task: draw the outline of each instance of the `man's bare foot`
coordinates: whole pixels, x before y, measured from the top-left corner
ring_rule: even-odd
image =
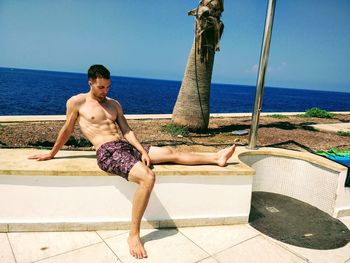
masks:
[[[217,151],[218,157],[218,165],[224,167],[222,166],[226,166],[227,162],[227,161],[233,154],[235,150],[236,145],[232,145],[232,146],[219,151],[218,153]]]
[[[139,237],[140,236],[129,236],[128,239],[129,251],[132,256],[138,259],[147,258],[147,253],[143,246]]]

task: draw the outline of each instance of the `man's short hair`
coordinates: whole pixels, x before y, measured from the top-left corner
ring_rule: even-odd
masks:
[[[110,73],[108,69],[102,65],[93,65],[89,68],[88,73],[88,79],[90,80],[94,80],[94,81],[98,78],[110,79]]]

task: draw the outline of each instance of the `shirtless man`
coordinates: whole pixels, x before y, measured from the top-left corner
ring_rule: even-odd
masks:
[[[221,166],[225,166],[227,161],[232,155],[235,149],[234,145],[230,147],[213,154],[180,153],[168,147],[158,147],[142,145],[137,138],[135,134],[130,128],[124,115],[121,106],[117,101],[107,97],[107,93],[110,87],[110,72],[103,65],[92,65],[88,71],[88,83],[91,90],[87,93],[79,94],[70,98],[67,102],[66,121],[59,133],[55,143],[50,153],[31,156],[30,159],[35,159],[39,161],[52,159],[60,149],[67,141],[74,130],[74,126],[77,120],[82,132],[97,150],[96,154],[99,167],[106,172],[117,174],[130,181],[139,184],[135,193],[132,205],[132,217],[130,230],[128,240],[129,249],[132,256],[139,259],[147,257],[147,254],[140,239],[140,224],[151,194],[155,181],[155,175],[150,168],[151,164],[156,164],[166,162],[170,162],[182,164],[215,164]],[[117,130],[117,123],[118,125],[125,140],[121,140]]]

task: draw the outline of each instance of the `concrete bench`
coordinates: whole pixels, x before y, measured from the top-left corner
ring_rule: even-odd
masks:
[[[111,175],[100,170],[96,163],[95,152],[91,151],[60,151],[55,158],[49,161],[43,161],[27,160],[28,156],[48,151],[26,149],[1,149],[0,154],[0,224],[0,231],[41,231],[115,229],[122,229],[129,228],[132,198],[137,185],[126,181],[118,176]],[[165,227],[211,225],[247,223],[249,215],[254,170],[241,162],[234,156],[227,167],[208,165],[191,166],[170,164],[154,166],[153,170],[157,176],[156,184],[142,222],[142,227]]]
[[[261,148],[257,150],[249,150],[244,147],[237,147],[235,155],[230,159],[228,167],[219,167],[211,165],[190,166],[170,164],[154,166],[153,170],[158,177],[141,225],[144,228],[153,228],[233,224],[248,223],[251,202],[252,191],[264,191],[277,193],[289,196],[308,203],[335,217],[350,215],[350,188],[344,187],[347,168],[327,159],[313,154],[273,148]],[[40,162],[26,159],[28,156],[46,151],[27,149],[0,149],[0,232],[17,231],[52,231],[75,230],[128,229],[131,213],[131,204],[136,185],[117,176],[113,176],[100,170],[96,164],[95,151],[60,151],[54,160]]]

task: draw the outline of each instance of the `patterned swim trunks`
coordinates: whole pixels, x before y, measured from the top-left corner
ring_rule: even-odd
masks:
[[[125,141],[119,140],[121,141],[113,141],[105,143],[101,146],[99,148],[96,152],[97,161],[98,165],[102,170],[107,172],[112,173],[119,175],[128,181],[128,175],[132,167],[139,161],[141,161],[141,153],[129,143]],[[148,154],[150,146],[142,145]]]

